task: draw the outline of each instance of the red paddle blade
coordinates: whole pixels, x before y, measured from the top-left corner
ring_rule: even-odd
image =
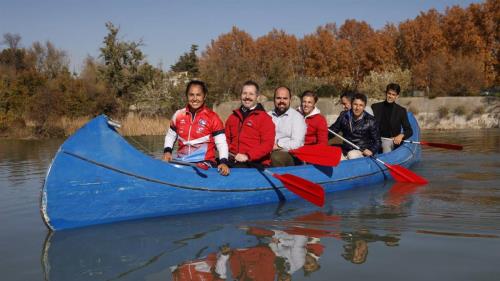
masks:
[[[317,184],[297,176],[290,174],[273,174],[273,176],[281,181],[285,187],[297,195],[314,204],[321,207],[324,205],[324,197],[325,197],[323,188]]]
[[[337,166],[340,161],[342,152],[340,148],[332,146],[326,145],[306,145],[293,150],[289,150],[289,152],[301,160],[309,163],[324,166]]]
[[[385,162],[385,166],[390,170],[391,175],[396,181],[401,182],[413,183],[422,184],[427,184],[428,182],[426,179],[407,169],[399,165],[390,165],[386,163]]]
[[[388,204],[394,206],[399,206],[408,200],[408,197],[416,192],[422,185],[419,184],[411,183],[395,182],[388,192],[385,200],[386,204]]]
[[[463,146],[454,144],[437,143],[421,141],[420,144],[435,147],[447,149],[458,150],[463,150]]]

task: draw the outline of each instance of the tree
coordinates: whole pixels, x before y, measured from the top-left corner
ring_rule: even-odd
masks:
[[[257,68],[256,70],[259,75],[265,82],[265,87],[274,88],[280,85],[288,84],[295,76],[299,61],[299,53],[298,42],[295,36],[286,34],[284,31],[274,29],[266,35],[259,38],[255,41],[257,56]]]
[[[484,43],[484,48],[481,55],[484,62],[484,69],[487,86],[500,85],[500,30],[499,26],[500,20],[500,2],[495,0],[488,0],[484,3],[476,4],[471,4],[467,9],[479,35],[482,39]]]
[[[440,26],[441,16],[435,9],[432,9],[427,12],[423,12],[413,20],[408,20],[400,24],[399,27],[400,35],[398,44],[401,57],[402,67],[411,69],[416,65],[436,54],[447,51],[447,43]]]
[[[36,61],[36,65],[35,66],[40,73],[47,75],[49,79],[55,78],[62,73],[66,74],[69,70],[69,60],[65,51],[55,48],[53,44],[49,41],[46,41],[45,46],[38,42],[34,42],[30,52],[34,57]]]
[[[3,35],[4,39],[2,43],[3,43],[7,45],[9,49],[16,50],[17,50],[19,46],[19,42],[21,41],[21,36],[18,34],[6,33]]]
[[[192,44],[191,47],[190,52],[187,52],[180,56],[178,60],[175,64],[171,66],[171,70],[177,72],[188,72],[188,73],[191,77],[195,77],[199,74],[198,63],[198,58],[196,54],[196,52],[198,49],[198,45],[197,45]]]
[[[234,26],[230,32],[219,36],[216,41],[214,39],[203,53],[200,59],[199,64],[201,76],[209,85],[210,93],[208,97],[208,103],[221,102],[232,97],[236,99],[239,95],[239,88],[244,81],[257,78],[256,69],[256,52],[255,43],[252,37],[246,32]]]
[[[442,20],[442,26],[443,34],[449,47],[450,52],[457,55],[476,55],[481,53],[485,48],[485,42],[481,37],[478,29],[474,23],[472,14],[466,10],[458,6],[452,6],[451,8],[447,8]]]
[[[369,43],[375,34],[374,30],[364,21],[359,22],[352,19],[347,19],[339,30],[339,39],[344,40],[349,44],[350,58],[353,64],[350,70],[350,75],[354,80],[357,85],[361,81],[363,76],[368,73],[369,70],[373,69],[372,63],[367,56],[369,54],[368,49]]]
[[[101,55],[100,56],[104,61],[104,65],[100,68],[100,72],[103,78],[108,84],[116,96],[124,101],[124,110],[128,110],[128,105],[133,102],[135,93],[146,83],[145,78],[141,72],[141,66],[145,64],[144,59],[144,55],[139,47],[142,46],[142,41],[136,42],[132,41],[128,42],[118,39],[119,28],[115,27],[110,21],[106,25],[108,32],[103,41],[104,46],[100,48]]]

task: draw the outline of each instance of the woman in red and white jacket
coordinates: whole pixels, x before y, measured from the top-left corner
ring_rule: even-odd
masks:
[[[191,80],[186,87],[186,94],[188,101],[188,105],[184,108],[176,111],[173,116],[170,122],[170,126],[165,137],[163,160],[168,161],[172,160],[172,149],[175,142],[178,138],[179,142],[176,158],[183,161],[194,163],[198,163],[201,165],[217,166],[221,175],[229,175],[229,168],[227,164],[228,154],[228,147],[224,130],[224,126],[219,116],[213,111],[205,105],[205,101],[207,93],[207,88],[204,82],[197,80]],[[220,165],[216,164],[215,146],[219,153]]]
[[[304,145],[310,145],[319,144],[328,145],[328,126],[325,117],[321,114],[319,109],[315,106],[318,100],[318,96],[314,92],[310,91],[305,91],[301,96],[301,105],[298,110],[304,117],[306,122],[307,128]]]

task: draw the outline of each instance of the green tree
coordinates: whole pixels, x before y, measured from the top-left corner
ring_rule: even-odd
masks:
[[[108,32],[103,41],[104,46],[100,48],[101,55],[100,56],[104,61],[104,65],[100,68],[100,72],[103,78],[108,84],[115,95],[123,101],[123,110],[127,110],[129,105],[133,102],[135,93],[140,90],[142,86],[148,82],[147,78],[141,70],[147,70],[147,66],[145,69],[144,55],[139,47],[142,46],[142,41],[136,42],[132,41],[128,42],[118,39],[119,28],[114,26],[110,21],[106,25]]]
[[[198,58],[196,54],[196,52],[198,49],[198,45],[197,45],[192,44],[191,47],[190,51],[185,53],[179,57],[178,61],[173,65],[171,66],[171,70],[175,72],[188,72],[190,76],[191,77],[195,77],[199,74],[198,63]]]

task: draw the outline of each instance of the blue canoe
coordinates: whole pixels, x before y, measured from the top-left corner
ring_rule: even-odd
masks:
[[[190,167],[170,164],[144,154],[131,145],[116,131],[113,123],[106,116],[102,115],[90,121],[62,144],[49,167],[41,194],[41,209],[42,217],[48,227],[53,230],[59,230],[143,218],[191,213],[297,199],[298,197],[283,186],[279,180],[262,173],[255,169],[232,169],[230,175],[226,177],[220,176],[215,168],[204,172]],[[331,168],[310,165],[276,168],[270,168],[274,173],[289,173],[323,185],[327,193],[381,182],[391,177],[388,170],[382,165],[369,158],[342,161],[337,167]],[[399,164],[407,168],[420,159],[420,149],[418,145],[406,143],[391,153],[380,155],[380,159],[390,164]],[[409,118],[414,133],[411,140],[418,141],[420,137],[420,131],[414,116],[409,112]]]

